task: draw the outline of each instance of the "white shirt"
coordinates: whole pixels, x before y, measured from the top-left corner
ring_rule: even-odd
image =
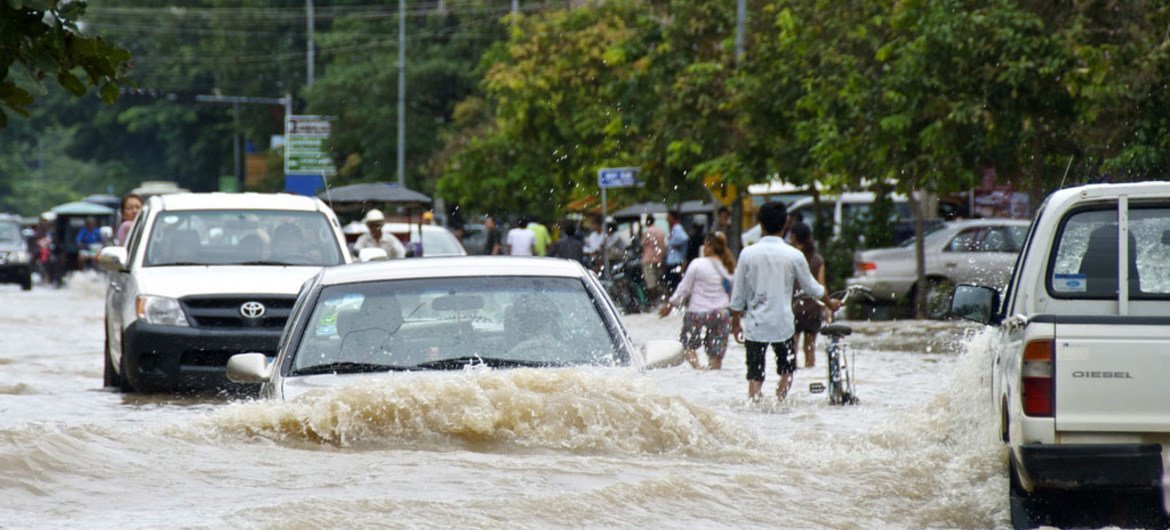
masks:
[[[397,237],[391,234],[384,234],[379,244],[370,233],[366,233],[359,236],[354,245],[354,250],[360,250],[366,248],[381,248],[387,253],[388,259],[395,259],[404,258],[406,254],[404,247]]]
[[[604,235],[598,231],[591,231],[585,239],[583,251],[587,254],[599,252],[602,246],[604,239]]]
[[[687,300],[687,312],[698,313],[706,313],[727,308],[730,301],[729,296],[723,287],[723,279],[731,280],[732,276],[720,261],[711,257],[705,257],[692,261],[678,287],[668,302],[677,307]]]
[[[803,291],[816,298],[824,296],[824,289],[811,274],[807,261],[802,253],[776,236],[767,236],[742,251],[734,276],[734,284],[730,307],[734,311],[743,312],[741,323],[745,340],[756,342],[783,342],[791,338],[795,332],[794,315],[791,308],[795,280]]]
[[[535,254],[533,252],[536,235],[533,231],[523,228],[516,227],[508,231],[506,238],[506,242],[509,248],[510,255],[517,256],[531,256]]]

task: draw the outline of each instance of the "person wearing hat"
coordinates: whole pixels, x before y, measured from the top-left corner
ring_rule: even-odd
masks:
[[[405,257],[406,253],[404,246],[395,236],[386,237],[382,229],[385,221],[383,213],[377,209],[370,209],[362,220],[370,232],[361,235],[354,244],[355,252],[368,248],[381,248],[386,252],[388,259],[397,259]]]

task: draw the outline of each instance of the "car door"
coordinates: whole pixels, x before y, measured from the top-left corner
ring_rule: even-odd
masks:
[[[967,227],[957,232],[943,247],[937,263],[937,268],[932,272],[948,278],[957,284],[964,283],[980,284],[975,279],[977,275],[978,250],[981,241],[986,237],[986,227]]]
[[[110,272],[106,298],[106,328],[109,352],[107,352],[114,366],[120,366],[122,352],[123,330],[125,326],[125,320],[124,316],[127,310],[127,304],[133,302],[133,296],[127,292],[132,290],[131,280],[131,273],[134,261],[134,257],[142,245],[142,234],[150,212],[144,207],[139,214],[139,221],[134,226],[127,238],[126,244],[127,254],[127,267],[121,271]]]

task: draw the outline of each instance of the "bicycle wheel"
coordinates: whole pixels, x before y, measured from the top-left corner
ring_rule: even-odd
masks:
[[[841,349],[838,343],[831,343],[828,352],[828,391],[830,404],[839,405],[843,403],[845,398],[845,390],[842,385],[843,381],[843,374],[841,368]]]

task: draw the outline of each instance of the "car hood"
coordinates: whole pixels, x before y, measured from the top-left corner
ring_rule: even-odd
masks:
[[[165,267],[144,267],[135,272],[139,293],[177,298],[185,296],[229,293],[252,294],[296,295],[303,283],[320,270],[318,266],[169,266]]]

